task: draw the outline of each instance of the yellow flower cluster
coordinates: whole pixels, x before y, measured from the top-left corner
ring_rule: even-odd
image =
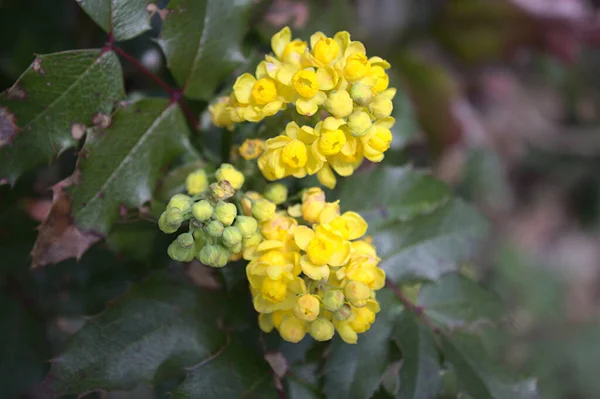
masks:
[[[274,203],[261,198],[258,193],[248,193],[247,203],[253,203],[253,209],[261,200],[272,204],[268,218],[262,213],[258,229],[262,238],[259,244],[244,251],[243,257],[250,261],[246,269],[255,308],[259,313],[259,323],[262,330],[266,332],[277,329],[284,340],[291,342],[300,342],[308,332],[315,340],[322,341],[330,340],[336,331],[346,343],[357,343],[358,334],[368,331],[380,307],[374,293],[385,285],[385,272],[377,266],[379,262],[375,249],[364,236],[368,225],[361,216],[353,212],[340,213],[339,201],[327,203],[324,192],[319,188],[311,188],[303,193],[302,203],[276,213]],[[247,206],[243,206],[246,212],[251,211]]]
[[[273,54],[267,56],[257,67],[255,75],[247,73],[240,76],[235,83],[231,95],[220,99],[209,108],[213,123],[221,127],[233,128],[234,124],[243,121],[258,122],[293,104],[297,113],[306,116],[314,116],[320,109],[319,120],[325,118],[314,126],[299,126],[292,121],[287,125],[284,134],[266,141],[266,149],[259,161],[259,166],[266,179],[274,180],[289,176],[301,177],[316,174],[322,184],[333,189],[336,180],[333,170],[341,176],[349,176],[365,158],[373,162],[380,162],[391,145],[392,135],[390,129],[394,123],[392,101],[397,89],[389,88],[389,77],[386,71],[391,65],[379,57],[367,57],[364,45],[357,41],[352,41],[348,32],[342,31],[329,38],[319,31],[310,37],[310,44],[297,39],[292,40],[290,28],[286,27],[273,36],[271,42]]]

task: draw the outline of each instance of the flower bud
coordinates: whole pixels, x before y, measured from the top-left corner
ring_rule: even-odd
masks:
[[[213,215],[214,210],[211,204],[206,200],[202,200],[195,203],[192,207],[192,213],[194,218],[200,221],[205,221],[211,218]]]
[[[221,236],[224,230],[224,226],[221,222],[217,220],[213,220],[204,228],[207,235],[211,237],[215,237],[216,238]]]
[[[245,216],[237,216],[234,224],[239,230],[243,238],[246,239],[252,237],[256,232],[258,227],[257,222],[253,217]]]
[[[392,100],[383,96],[379,95],[373,98],[369,106],[369,110],[376,118],[381,119],[385,118],[390,116],[393,110],[393,105]]]
[[[337,118],[343,118],[347,116],[352,112],[353,108],[353,101],[352,99],[346,90],[337,90],[330,93],[327,99],[324,104],[324,106],[330,114]]]
[[[228,181],[231,186],[235,190],[240,189],[243,184],[245,179],[243,174],[232,166],[231,164],[226,163],[221,165],[215,174],[216,177],[219,182],[224,181]]]
[[[361,137],[365,135],[368,131],[372,124],[370,116],[366,112],[360,111],[354,111],[348,118],[347,125],[350,130],[351,135],[355,137]]]
[[[260,233],[259,232],[255,232],[252,236],[246,239],[245,237],[242,241],[242,244],[244,249],[249,247],[256,246],[262,241],[262,237]]]
[[[221,237],[223,244],[228,248],[230,248],[237,244],[241,244],[242,238],[241,232],[236,226],[230,226],[225,228]]]
[[[253,203],[251,210],[253,215],[257,220],[262,221],[269,220],[275,213],[276,209],[276,205],[272,202],[266,199],[260,199]]]
[[[279,205],[283,203],[287,200],[288,190],[286,186],[282,184],[278,183],[274,183],[268,185],[265,190],[264,194],[265,198],[271,201],[277,205]]]
[[[183,218],[182,211],[178,208],[174,207],[172,208],[167,208],[167,209],[165,217],[166,222],[171,228],[175,228],[176,231],[180,226],[184,219]]]
[[[334,332],[334,326],[332,322],[322,317],[319,317],[310,324],[309,328],[309,332],[312,337],[317,341],[327,341],[333,338]]]
[[[200,262],[208,266],[221,268],[226,265],[229,257],[229,251],[225,248],[219,245],[207,245],[201,249],[199,253],[199,258]]]
[[[355,103],[361,106],[367,106],[371,100],[372,94],[371,88],[364,84],[356,83],[351,88],[350,94]]]
[[[188,247],[184,247],[179,243],[179,239],[177,239],[171,243],[168,248],[167,252],[170,257],[174,260],[180,262],[188,262],[192,260],[195,254],[194,244],[192,240],[192,245]]]
[[[230,226],[233,222],[236,217],[237,213],[237,207],[231,203],[227,203],[223,201],[219,201],[215,207],[214,213],[214,217],[218,220],[225,226]]]
[[[217,200],[226,200],[232,197],[235,193],[235,191],[228,181],[222,181],[210,184],[210,189],[212,197]]]
[[[288,342],[295,343],[299,342],[305,337],[306,331],[305,323],[301,320],[291,315],[286,315],[283,319],[279,327],[279,331],[281,336],[284,340]]]
[[[186,184],[186,189],[189,195],[196,195],[202,193],[208,186],[208,179],[206,173],[203,169],[198,169],[187,176],[185,184]]]
[[[240,202],[241,202],[242,210],[243,210],[243,214],[248,216],[252,215],[251,209],[252,207],[253,202],[257,201],[259,199],[263,198],[261,194],[258,193],[253,191],[250,191],[245,193]]]
[[[200,249],[205,246],[207,240],[207,236],[205,232],[200,228],[198,228],[194,230],[193,235],[195,242],[196,249]]]
[[[194,244],[194,238],[192,234],[190,233],[182,233],[184,234],[180,234],[177,238],[177,243],[183,248],[191,248]]]
[[[345,296],[340,290],[332,289],[326,291],[323,295],[322,301],[325,308],[330,311],[334,312],[338,310],[343,306],[345,301]]]
[[[345,304],[337,311],[333,314],[334,318],[341,321],[349,319],[352,314],[352,310],[349,305]]]
[[[170,200],[167,206],[167,211],[173,208],[177,208],[183,213],[190,212],[191,208],[191,204],[192,200],[188,195],[182,194],[175,194]]]
[[[167,221],[167,215],[166,211],[164,212],[163,212],[159,218],[158,222],[159,228],[162,231],[167,234],[173,233],[178,230],[179,226],[180,225],[174,226],[170,225]]]
[[[350,281],[345,285],[344,290],[346,298],[353,306],[358,307],[362,307],[366,305],[367,301],[371,296],[372,292],[368,285],[362,282],[358,281]]]
[[[318,298],[314,295],[308,294],[304,294],[297,298],[297,300],[293,310],[295,316],[302,320],[307,321],[313,321],[318,317],[320,308],[320,303]]]
[[[319,217],[326,204],[325,199],[325,194],[322,189],[317,187],[313,187],[305,191],[302,196],[302,204],[301,208],[302,212],[302,216],[305,221],[309,223],[315,223],[319,222]]]
[[[233,254],[239,254],[243,251],[243,247],[242,242],[240,242],[228,248],[232,255]]]

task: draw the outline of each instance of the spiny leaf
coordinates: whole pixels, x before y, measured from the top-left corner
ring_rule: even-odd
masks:
[[[273,380],[273,376],[267,363],[249,349],[236,342],[229,342],[219,353],[192,369],[185,380],[171,395],[171,399],[206,399],[237,398],[274,399],[278,397]]]
[[[324,367],[325,382],[324,391],[328,399],[342,398],[347,399],[355,398],[359,399],[368,398],[377,390],[388,365],[388,345],[390,340],[395,318],[401,310],[398,302],[391,292],[385,290],[378,293],[378,298],[381,304],[381,312],[377,314],[376,321],[367,332],[359,335],[358,343],[354,345],[348,345],[338,338],[334,339],[331,350]]]
[[[5,178],[12,184],[27,170],[48,161],[54,156],[75,145],[81,136],[72,134],[73,127],[88,126],[92,124],[95,115],[110,113],[114,103],[124,96],[121,68],[116,55],[112,52],[101,53],[100,50],[78,50],[38,56],[31,65],[11,88],[0,94],[0,107],[10,114],[17,126],[17,133],[11,144],[0,149],[0,179]],[[3,124],[1,136],[5,134],[4,130],[8,125]]]
[[[383,228],[374,234],[374,242],[378,251],[378,255],[383,258],[380,265],[386,272],[388,278],[397,283],[404,280],[419,279],[436,280],[443,274],[457,269],[459,263],[466,260],[473,255],[474,250],[485,235],[487,230],[487,223],[479,213],[471,206],[460,200],[456,199],[429,214],[418,216],[406,222],[396,223]]]
[[[397,395],[397,399],[429,399],[435,397],[441,386],[441,369],[439,365],[439,357],[431,330],[420,322],[417,316],[412,312],[403,312],[397,322],[394,335],[403,353],[403,359],[400,371],[400,389]]]
[[[209,99],[223,78],[229,74],[245,60],[240,45],[248,22],[246,22],[250,0],[171,0],[169,4],[161,35],[158,42],[165,53],[168,66],[179,85],[184,87],[186,96],[197,99]]]
[[[419,291],[418,304],[423,307],[425,314],[434,321],[450,328],[458,327],[484,320],[496,321],[505,313],[499,298],[493,293],[486,290],[475,282],[457,273],[451,273],[441,277],[437,282],[423,285]]]
[[[162,168],[184,153],[191,158],[198,157],[188,139],[189,132],[183,115],[177,104],[171,104],[165,99],[144,99],[118,109],[112,117],[112,122],[110,128],[94,130],[87,139],[79,159],[79,184],[72,186],[73,214],[79,227],[84,230],[93,230],[105,235],[118,216],[119,208],[122,204],[129,208],[137,208],[151,199],[153,190]]]
[[[55,394],[80,393],[99,390],[131,389],[143,381],[152,381],[159,369],[189,367],[208,357],[225,344],[225,334],[216,327],[220,311],[219,303],[223,303],[224,299],[219,293],[200,291],[196,288],[170,279],[163,275],[158,275],[141,284],[133,287],[131,291],[98,316],[91,318],[74,337],[66,352],[53,361],[52,368],[47,380],[51,383]]]
[[[150,23],[150,14],[146,7],[156,0],[76,0],[83,10],[106,32],[111,32],[114,38],[118,41],[130,39],[137,36],[151,28]]]
[[[370,173],[359,173],[351,177],[342,180],[339,195],[342,207],[359,213],[369,224],[371,234],[386,223],[394,221],[404,221],[421,214],[429,213],[449,200],[450,192],[445,184],[435,179],[423,171],[416,170],[410,167],[381,167]],[[369,192],[365,192],[364,188],[368,188]]]

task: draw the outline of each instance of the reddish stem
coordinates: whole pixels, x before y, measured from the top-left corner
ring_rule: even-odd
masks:
[[[390,289],[400,301],[403,305],[405,309],[412,312],[416,314],[423,323],[431,329],[433,333],[439,333],[440,329],[425,315],[423,307],[417,305],[407,298],[399,287],[389,279],[386,279],[386,287]]]
[[[145,67],[142,63],[119,47],[113,44],[112,47],[113,51],[125,58],[128,62],[134,66],[160,86],[164,90],[171,96],[172,96],[175,91],[172,87],[161,79],[151,71]]]

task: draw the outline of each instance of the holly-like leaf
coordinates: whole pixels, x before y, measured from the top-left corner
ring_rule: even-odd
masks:
[[[504,309],[498,296],[482,287],[475,282],[457,273],[451,273],[441,277],[439,281],[423,285],[420,290],[418,298],[418,303],[424,310],[427,317],[440,324],[452,328],[463,326],[483,320],[496,321],[504,314]]]
[[[374,234],[374,242],[378,250],[378,254],[382,259],[380,265],[386,272],[388,278],[397,283],[401,281],[415,279],[436,280],[444,273],[456,270],[460,262],[464,261],[473,255],[478,243],[483,239],[487,231],[487,223],[475,208],[458,199],[454,199],[429,214],[418,216],[406,222],[396,223],[383,228]]]
[[[137,286],[101,314],[88,320],[86,324],[74,337],[67,351],[54,360],[47,380],[52,386],[54,394],[79,393],[100,390],[132,389],[142,381],[153,381],[158,370],[175,369],[191,366],[210,356],[225,344],[225,334],[217,328],[217,319],[220,313],[218,304],[225,300],[219,293],[201,291],[186,284],[169,279],[163,275],[158,275]]]
[[[521,382],[506,373],[489,355],[479,336],[461,333],[456,333],[451,336],[442,335],[442,346],[445,357],[453,366],[458,376],[459,384],[471,397],[479,399],[533,399],[538,397],[536,384],[532,381]]]
[[[78,0],[76,1],[86,13],[106,32],[110,32],[117,41],[127,40],[137,36],[150,29],[150,13],[147,7],[150,3],[154,3],[154,0]]]
[[[121,204],[130,209],[138,207],[151,199],[153,190],[162,168],[184,153],[191,158],[198,157],[189,141],[189,131],[182,112],[176,104],[171,104],[165,99],[144,99],[120,108],[112,115],[111,126],[106,129],[96,129],[88,137],[79,157],[79,183],[72,186],[71,191],[73,202],[73,215],[79,227],[84,230],[93,230],[102,234],[106,234],[117,217]]]
[[[416,170],[410,167],[386,167],[378,168],[372,173],[359,173],[353,176],[342,180],[339,196],[341,205],[346,209],[358,212],[369,224],[371,234],[384,224],[394,221],[405,221],[418,215],[428,213],[447,202],[450,196],[450,192],[445,184],[435,179],[423,171]],[[368,193],[364,189],[368,187]]]
[[[324,391],[328,399],[342,398],[347,399],[355,398],[359,399],[368,398],[377,390],[388,366],[388,346],[393,328],[395,317],[400,313],[400,305],[392,293],[387,290],[379,292],[377,298],[381,305],[381,312],[377,314],[376,321],[367,332],[359,335],[358,343],[354,345],[348,345],[338,338],[334,339],[331,350],[324,367],[325,380]]]
[[[412,312],[403,312],[397,322],[394,336],[403,353],[403,359],[400,371],[400,386],[397,399],[429,399],[435,397],[441,386],[442,377],[439,362],[439,357],[431,330],[420,322],[418,317]]]
[[[278,395],[274,385],[273,376],[267,362],[262,359],[249,349],[236,342],[230,342],[218,353],[190,371],[186,379],[171,395],[171,399],[206,399],[239,398],[276,399]]]
[[[95,116],[110,113],[114,103],[124,96],[121,68],[116,55],[112,52],[102,52],[98,50],[77,50],[38,56],[11,88],[0,94],[0,108],[3,114],[2,130],[0,137],[11,136],[12,144],[0,148],[0,179],[5,178],[12,184],[27,170],[42,163],[50,161],[52,157],[75,145],[88,125],[92,125]],[[7,133],[4,129],[15,130]],[[11,123],[16,123],[16,129]]]
[[[171,0],[168,5],[168,12],[163,23],[162,33],[158,41],[165,54],[168,66],[179,85],[184,88],[185,96],[196,99],[209,99],[223,78],[244,62],[245,58],[241,50],[241,42],[247,26],[247,18],[250,0]]]

